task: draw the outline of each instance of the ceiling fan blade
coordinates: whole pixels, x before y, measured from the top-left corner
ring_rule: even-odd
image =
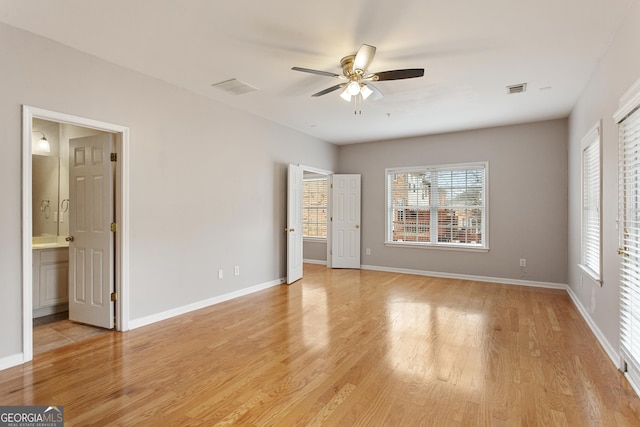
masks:
[[[343,87],[346,86],[346,83],[342,83],[328,88],[316,93],[311,96],[313,97],[317,97],[330,93]]]
[[[420,68],[421,69],[404,69],[387,71],[375,73],[377,77],[376,81],[396,80],[413,78],[422,77],[424,76],[424,69]]]
[[[364,74],[372,62],[375,55],[376,49],[374,46],[363,44],[359,49],[355,56],[353,63],[353,70],[358,71],[362,74]]]
[[[374,101],[376,101],[384,97],[381,91],[376,87],[370,83],[364,83],[364,85],[368,87],[372,92],[368,99],[370,99]]]
[[[292,67],[292,70],[309,73],[313,74],[326,76],[331,77],[340,77],[340,75],[335,73],[317,70],[299,67]]]

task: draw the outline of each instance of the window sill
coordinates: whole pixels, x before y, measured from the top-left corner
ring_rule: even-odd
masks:
[[[603,283],[599,275],[598,275],[589,268],[581,264],[578,264],[578,266],[583,273],[600,286],[602,286]]]
[[[303,241],[306,242],[312,242],[325,243],[327,242],[327,238],[321,237],[303,237]]]
[[[384,246],[393,247],[425,249],[445,250],[454,251],[479,252],[488,252],[490,248],[479,246],[464,246],[452,244],[440,244],[428,245],[416,243],[402,242],[391,242],[387,241]]]

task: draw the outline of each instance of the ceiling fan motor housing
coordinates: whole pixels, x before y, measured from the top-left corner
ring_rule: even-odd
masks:
[[[348,78],[350,79],[356,72],[353,68],[354,58],[355,60],[355,55],[350,55],[343,57],[340,62],[341,62],[341,66],[343,70],[343,74]]]

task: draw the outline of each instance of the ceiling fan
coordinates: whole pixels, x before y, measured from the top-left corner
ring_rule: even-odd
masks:
[[[372,82],[415,78],[424,76],[424,68],[418,68],[393,70],[373,73],[369,73],[368,69],[372,62],[376,51],[376,47],[364,43],[358,50],[356,54],[343,57],[340,62],[343,71],[342,75],[336,73],[305,68],[299,67],[292,67],[292,70],[331,77],[339,78],[343,82],[311,95],[316,98],[343,88],[345,89],[340,96],[347,101],[351,101],[353,96],[357,104],[359,99],[366,100],[370,95],[374,101],[383,97],[382,93],[375,86],[371,84]]]

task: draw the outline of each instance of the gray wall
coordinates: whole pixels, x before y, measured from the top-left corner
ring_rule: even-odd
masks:
[[[21,205],[21,108],[23,104],[130,127],[130,319],[134,320],[234,291],[285,277],[286,174],[286,166],[290,161],[333,171],[336,167],[337,150],[335,146],[259,118],[230,109],[215,102],[4,24],[0,24],[0,62],[2,66],[0,109],[0,181],[3,186],[3,206],[0,224],[2,240],[0,269],[0,359],[19,354],[22,348]],[[218,268],[225,269],[225,279],[218,280],[215,273]],[[236,277],[231,273],[235,264],[240,266],[241,274]],[[248,103],[261,92],[244,95]]]
[[[305,260],[309,260],[326,262],[327,258],[327,242],[309,241],[303,241],[303,257]]]
[[[620,261],[616,252],[618,245],[618,232],[616,227],[618,200],[617,193],[618,128],[612,117],[618,107],[619,99],[640,76],[640,51],[637,46],[640,39],[640,3],[636,2],[582,94],[570,116],[569,125],[569,254],[568,267],[570,288],[586,311],[592,322],[609,344],[609,349],[617,352],[619,345],[619,273]],[[581,141],[590,128],[601,118],[603,127],[602,150],[602,179],[603,201],[602,224],[603,285],[596,284],[583,274],[577,266],[580,260],[581,182]]]
[[[362,264],[366,265],[510,279],[566,284],[567,280],[567,120],[555,120],[535,123],[399,140],[343,146],[339,148],[339,173],[361,173],[362,179]],[[489,252],[475,252],[417,248],[385,247],[385,168],[467,162],[489,161]],[[520,258],[527,258],[527,268],[518,267]],[[371,255],[365,255],[365,248],[371,248]]]

